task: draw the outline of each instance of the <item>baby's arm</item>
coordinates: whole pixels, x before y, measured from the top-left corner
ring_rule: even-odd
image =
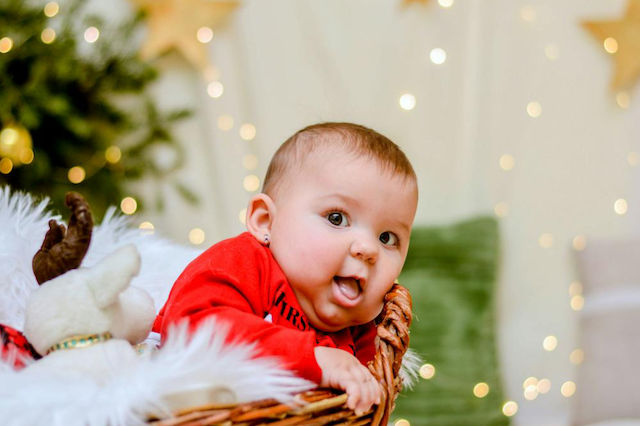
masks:
[[[368,369],[355,357],[344,350],[335,348],[318,346],[314,350],[316,361],[322,371],[322,377],[320,385],[344,390],[348,395],[347,406],[358,414],[364,413],[370,409],[373,404],[380,404],[381,390],[380,386]]]
[[[206,318],[215,317],[219,324],[227,324],[227,343],[239,342],[258,343],[255,348],[256,356],[275,356],[279,358],[282,367],[293,371],[303,378],[319,383],[321,379],[321,371],[315,360],[314,351],[316,344],[316,334],[313,330],[303,331],[274,324],[266,321],[254,311],[245,294],[239,293],[235,287],[226,283],[208,281],[206,285],[185,285],[172,295],[173,302],[166,306],[160,331],[164,338],[171,325],[187,318],[193,331]],[[209,287],[214,286],[213,292]]]

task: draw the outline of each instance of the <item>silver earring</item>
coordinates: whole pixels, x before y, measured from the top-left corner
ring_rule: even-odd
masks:
[[[264,234],[264,245],[269,246],[270,242],[270,238],[269,234]]]

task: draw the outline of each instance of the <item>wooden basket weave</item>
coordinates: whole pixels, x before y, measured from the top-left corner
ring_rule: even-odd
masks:
[[[377,350],[373,360],[368,364],[368,368],[384,389],[381,403],[365,413],[357,415],[345,406],[347,395],[330,389],[316,389],[298,394],[293,400],[298,404],[288,405],[282,404],[275,400],[269,399],[231,406],[204,406],[181,412],[170,418],[150,421],[153,426],[166,426],[245,425],[249,426],[258,425],[282,426],[297,425],[386,425],[395,404],[395,400],[402,387],[402,383],[399,373],[403,357],[409,345],[409,328],[412,319],[410,294],[406,289],[395,283],[391,290],[387,293],[383,310],[377,320]]]

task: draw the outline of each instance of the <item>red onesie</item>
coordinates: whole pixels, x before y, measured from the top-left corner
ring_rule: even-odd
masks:
[[[250,233],[246,232],[239,236],[219,242],[210,248],[189,264],[174,284],[166,303],[156,318],[152,330],[161,333],[163,340],[170,325],[188,317],[192,329],[205,318],[212,316],[231,324],[228,341],[258,342],[258,356],[279,356],[283,367],[292,370],[301,377],[319,383],[321,379],[321,371],[315,359],[314,350],[316,346],[336,347],[352,353],[364,364],[371,360],[375,352],[376,327],[373,322],[332,333],[327,333],[314,329],[303,312],[287,279],[268,248],[262,245]]]

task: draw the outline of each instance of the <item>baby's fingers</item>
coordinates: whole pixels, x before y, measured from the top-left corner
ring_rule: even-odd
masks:
[[[347,403],[347,407],[355,411],[356,415],[360,415],[368,411],[375,404],[379,403],[380,399],[380,393],[379,386],[371,376],[366,382],[352,382],[347,385],[345,389],[348,395]]]
[[[380,388],[376,380],[371,376],[367,380],[363,385],[362,397],[359,405],[357,408],[359,412],[364,412],[368,411],[374,404],[380,404]]]
[[[352,381],[347,383],[345,387],[345,391],[348,395],[346,404],[349,409],[354,410],[356,414],[360,414],[360,409],[362,397],[362,386],[358,382]]]

